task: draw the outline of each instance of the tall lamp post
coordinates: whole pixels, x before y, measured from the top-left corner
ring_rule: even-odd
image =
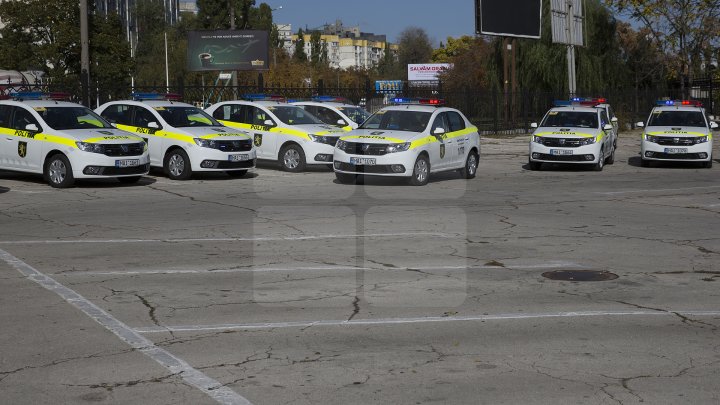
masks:
[[[709,81],[709,115],[713,116],[714,114],[713,101],[713,79],[714,73],[717,67],[716,65],[711,62],[708,65],[707,70]]]
[[[275,47],[273,43],[273,66],[276,66],[277,62],[276,57],[276,45]],[[278,11],[276,10],[281,10],[283,7],[284,6],[279,6],[271,9],[271,12]],[[284,44],[284,39],[281,39],[282,43]],[[277,24],[273,24],[275,25],[276,28],[277,26]],[[279,31],[278,34],[279,36]]]

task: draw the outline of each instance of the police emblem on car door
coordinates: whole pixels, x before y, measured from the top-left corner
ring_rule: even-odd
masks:
[[[27,153],[27,142],[22,142],[22,141],[18,143],[18,155],[23,158],[26,157]]]
[[[256,133],[255,135],[254,133],[254,144],[256,147],[260,147],[262,144],[262,134],[260,134]]]

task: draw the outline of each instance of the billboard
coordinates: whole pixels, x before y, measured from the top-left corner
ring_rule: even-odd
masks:
[[[394,94],[402,92],[403,88],[403,81],[399,80],[379,80],[375,82],[375,87],[376,93]]]
[[[408,81],[439,81],[438,75],[443,72],[452,68],[452,64],[444,63],[437,63],[433,64],[408,64]]]
[[[512,1],[502,0],[475,0],[476,10],[476,34],[515,37],[533,38],[539,39],[541,35],[541,25],[542,11],[541,0],[516,0]]]
[[[221,31],[188,31],[188,44],[187,61],[188,71],[223,71],[246,70],[269,70],[269,44],[267,31],[253,30],[225,30]]]

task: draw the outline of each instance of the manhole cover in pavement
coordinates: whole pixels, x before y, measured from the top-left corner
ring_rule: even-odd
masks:
[[[586,282],[595,281],[605,281],[617,279],[619,275],[605,271],[581,270],[556,270],[558,271],[553,271],[542,273],[543,277],[553,280]]]

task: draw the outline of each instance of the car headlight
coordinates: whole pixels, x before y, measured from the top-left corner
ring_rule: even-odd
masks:
[[[657,141],[657,137],[655,136],[645,134],[645,140],[652,143],[656,143]]]
[[[591,137],[589,138],[584,138],[579,141],[579,143],[581,146],[594,144],[596,142],[596,138],[595,137]]]
[[[347,142],[342,140],[338,140],[335,146],[336,146],[336,148],[344,152],[347,146]]]
[[[542,137],[534,135],[533,138],[533,142],[541,144],[543,143],[542,141]]]
[[[336,142],[338,138],[337,137],[325,136],[319,135],[309,134],[310,139],[314,142],[331,145],[335,145]]]
[[[105,149],[104,145],[100,144],[84,142],[76,142],[76,144],[80,150],[87,152],[98,153],[103,154],[105,153]]]
[[[704,143],[708,142],[708,136],[703,136],[695,138],[695,143],[697,144]]]
[[[408,150],[410,146],[410,142],[406,142],[404,143],[392,144],[387,146],[386,149],[386,153],[388,153],[403,152]]]
[[[199,146],[203,147],[216,149],[217,147],[215,140],[209,139],[198,138],[194,138],[195,143]]]

